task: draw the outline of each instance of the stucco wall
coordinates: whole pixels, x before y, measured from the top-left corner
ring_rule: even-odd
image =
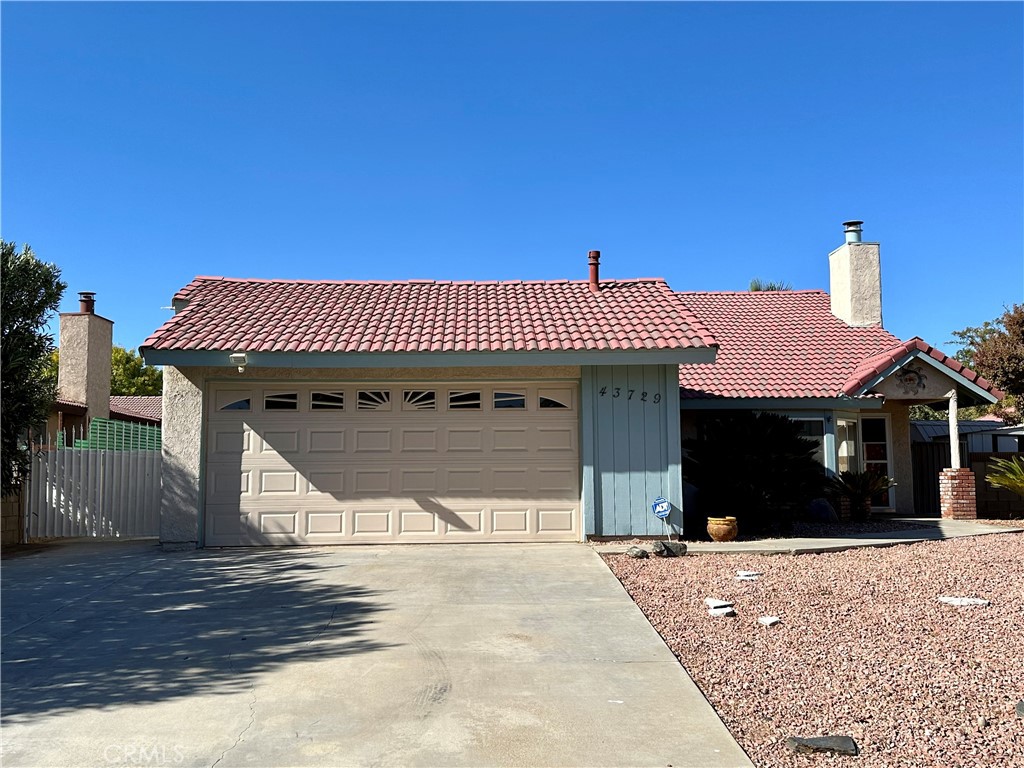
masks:
[[[879,243],[846,243],[829,254],[831,312],[849,324],[855,326],[882,325],[880,259]]]
[[[112,330],[113,322],[98,315],[87,313],[64,313],[60,315],[58,388],[60,397],[87,405],[89,418],[109,418],[109,404],[111,373]]]
[[[202,500],[203,429],[206,385],[210,380],[248,382],[273,380],[308,381],[346,381],[537,380],[579,380],[580,366],[544,366],[477,368],[358,368],[336,369],[249,368],[241,374],[236,368],[174,367],[165,365],[163,400],[163,488],[160,541],[165,549],[187,549],[196,547],[201,541],[200,513]]]
[[[199,529],[203,424],[203,369],[180,370],[167,365],[164,369],[162,408],[162,475],[163,489],[161,505],[160,540],[165,549],[194,549],[200,540]]]
[[[944,399],[946,394],[955,386],[954,380],[929,364],[915,361],[904,366],[874,388],[873,391],[883,394],[887,400],[911,400],[917,402],[931,402]]]

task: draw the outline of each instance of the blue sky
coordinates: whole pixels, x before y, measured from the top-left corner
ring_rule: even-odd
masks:
[[[2,10],[2,235],[59,264],[69,285],[62,309],[77,309],[76,291],[96,290],[98,311],[115,321],[115,343],[135,348],[165,319],[172,294],[196,275],[345,279],[583,279],[588,249],[601,249],[603,277],[664,276],[676,290],[744,290],[752,277],[787,280],[797,288],[828,288],[827,253],[842,242],[842,220],[865,219],[865,239],[882,241],[884,318],[890,332],[944,345],[953,330],[993,318],[1024,297],[1024,9],[1021,3],[782,3],[130,4],[4,2]]]

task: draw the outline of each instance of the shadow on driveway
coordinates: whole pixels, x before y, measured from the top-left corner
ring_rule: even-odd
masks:
[[[2,714],[5,722],[24,722],[34,715],[126,704],[147,704],[200,693],[231,694],[250,688],[258,674],[283,664],[378,651],[388,647],[364,636],[382,607],[378,591],[345,584],[344,566],[316,551],[269,549],[164,553],[150,543],[63,544],[3,563],[0,637],[2,664]]]

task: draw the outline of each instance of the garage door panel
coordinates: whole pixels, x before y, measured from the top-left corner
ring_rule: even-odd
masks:
[[[233,407],[247,390],[232,388],[225,394],[214,390],[211,401],[232,404],[232,410],[212,413],[208,433],[206,495],[207,543],[213,546],[238,544],[384,542],[577,540],[579,536],[579,492],[578,425],[573,388],[534,385],[424,386],[374,384],[336,385],[295,384],[271,388],[297,409],[264,411],[263,388],[257,389],[248,411]],[[448,411],[449,390],[474,393],[474,407]],[[311,389],[333,392],[332,408],[311,409]],[[569,407],[538,409],[540,388],[558,396]],[[404,402],[405,389],[421,392],[415,402]],[[423,391],[437,392],[431,409]],[[357,397],[362,391],[373,393],[373,397]]]
[[[299,429],[275,429],[262,431],[260,438],[260,453],[288,454],[297,453],[299,448]]]
[[[456,428],[450,427],[446,429],[447,445],[448,452],[483,452],[483,427],[464,427]]]
[[[392,534],[392,514],[390,510],[357,509],[353,509],[353,536]]]
[[[458,535],[477,534],[483,532],[483,523],[484,515],[483,510],[475,510],[473,511],[464,511],[460,512],[452,511],[445,515],[444,523],[446,533]]]
[[[409,536],[421,536],[427,534],[436,534],[438,530],[438,516],[420,509],[399,509],[399,534]]]
[[[345,534],[344,525],[345,515],[339,511],[322,511],[308,510],[305,515],[306,521],[306,534],[312,536],[339,536]]]
[[[273,513],[260,515],[260,532],[266,534],[296,534],[297,513]]]
[[[391,492],[391,483],[392,471],[388,469],[373,469],[366,468],[353,470],[354,483],[353,488],[355,494],[387,494]]]
[[[574,509],[564,508],[542,508],[538,510],[538,533],[563,533],[575,531],[574,523],[577,516]]]
[[[307,430],[306,452],[311,454],[334,453],[343,453],[345,449],[345,438],[346,430],[341,428],[333,429],[311,429]]]
[[[392,432],[391,428],[354,428],[354,445],[353,452],[357,454],[371,453],[376,454],[387,453],[391,452],[391,442]]]
[[[314,495],[328,494],[340,496],[345,493],[344,471],[338,470],[329,470],[327,471],[310,471],[307,476],[308,488],[308,495]]]
[[[524,534],[529,532],[529,524],[530,514],[528,508],[491,508],[492,529],[495,534]]]
[[[400,470],[399,496],[426,492],[431,493],[438,493],[438,478],[439,470],[431,467],[426,468],[404,469]]]
[[[299,477],[298,472],[291,470],[268,470],[264,469],[259,471],[259,482],[258,491],[261,496],[286,494],[297,496],[299,492]]]
[[[438,449],[438,427],[427,427],[423,428],[400,428],[400,453],[427,453],[436,454]]]

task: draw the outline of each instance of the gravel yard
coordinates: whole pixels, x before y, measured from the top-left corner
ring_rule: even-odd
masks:
[[[889,547],[795,556],[705,555],[684,558],[635,560],[622,555],[605,556],[610,567],[704,692],[744,749],[758,767],[840,765],[854,768],[1024,766],[1024,719],[1016,718],[1015,703],[1024,697],[1024,533],[1005,533]],[[784,743],[788,736],[850,735],[862,749],[859,757],[790,754]],[[736,618],[712,618],[703,604],[707,596],[735,602]],[[988,607],[955,607],[938,602],[938,596],[980,597],[992,601]],[[758,581],[735,581],[737,569],[763,572]],[[781,616],[781,623],[768,629],[757,622],[760,615]]]

